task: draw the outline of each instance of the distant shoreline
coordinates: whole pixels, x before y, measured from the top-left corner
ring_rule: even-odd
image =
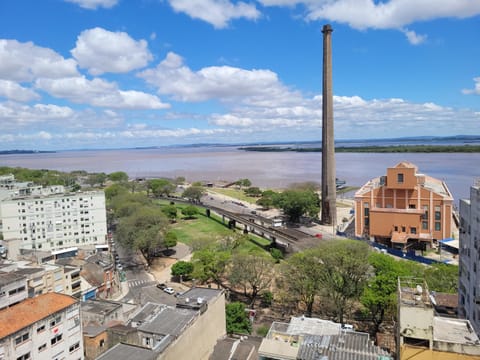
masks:
[[[471,145],[467,144],[465,145],[421,145],[377,146],[365,146],[347,147],[343,146],[334,148],[336,153],[480,153],[480,145]],[[322,152],[322,148],[316,147],[309,148],[307,147],[287,147],[265,146],[249,146],[247,147],[239,147],[238,150],[261,152]]]
[[[24,154],[28,154],[47,153],[54,153],[57,151],[46,151],[28,150],[0,150],[0,155],[7,155]]]

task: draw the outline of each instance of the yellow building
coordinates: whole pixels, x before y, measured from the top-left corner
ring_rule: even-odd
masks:
[[[417,166],[408,162],[401,162],[395,166],[387,169],[387,174],[371,180],[355,193],[355,236],[373,238],[378,242],[394,247],[405,249],[410,248],[423,249],[431,247],[436,241],[451,237],[452,231],[452,214],[453,198],[445,182],[419,173]]]

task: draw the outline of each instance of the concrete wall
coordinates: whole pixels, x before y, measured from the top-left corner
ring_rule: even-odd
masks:
[[[212,299],[208,304],[208,308],[191,326],[186,329],[184,333],[161,354],[158,359],[172,360],[185,359],[190,359],[194,358],[200,360],[208,360],[218,339],[226,335],[225,300],[225,296],[222,292],[216,299]]]
[[[94,337],[84,336],[83,335],[85,354],[85,360],[91,360],[96,359],[100,355],[105,352],[108,348],[108,335],[106,331],[105,331]]]
[[[400,356],[399,360],[461,360],[480,359],[480,356],[475,355],[471,355],[457,354],[449,352],[443,352],[409,346],[402,346],[400,350]]]

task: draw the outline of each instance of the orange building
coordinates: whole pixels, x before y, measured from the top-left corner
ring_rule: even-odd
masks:
[[[409,162],[401,162],[395,166],[387,169],[387,174],[369,181],[355,193],[355,236],[373,238],[378,242],[397,248],[406,249],[428,249],[439,240],[450,237],[452,233],[452,214],[453,198],[447,186],[443,181],[418,173],[418,167]]]

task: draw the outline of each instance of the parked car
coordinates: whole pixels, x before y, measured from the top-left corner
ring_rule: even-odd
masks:
[[[175,293],[175,290],[174,289],[170,287],[167,287],[163,289],[163,291],[171,295]]]
[[[155,286],[158,288],[163,290],[168,287],[167,286],[167,285],[163,283],[160,283]]]

